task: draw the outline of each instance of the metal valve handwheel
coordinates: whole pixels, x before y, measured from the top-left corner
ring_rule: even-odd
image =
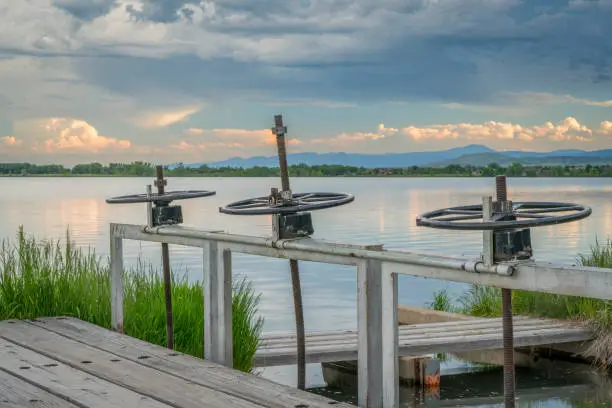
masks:
[[[280,214],[294,213],[335,207],[349,203],[354,200],[354,196],[346,193],[330,193],[318,192],[316,193],[300,193],[292,194],[291,198],[286,200],[275,200],[270,196],[252,198],[234,202],[219,208],[220,212],[228,214],[245,215]]]
[[[491,219],[487,221],[482,220],[483,216],[482,205],[474,205],[455,207],[437,210],[425,213],[417,217],[417,225],[434,228],[461,230],[497,230],[536,227],[564,223],[578,220],[588,217],[592,211],[590,207],[571,203],[547,202],[519,202],[511,204],[511,210],[498,212],[494,210]],[[472,222],[480,218],[481,222]]]
[[[110,198],[106,200],[107,203],[112,204],[141,203],[152,202],[162,204],[166,204],[176,200],[190,199],[211,196],[216,194],[216,191],[198,190],[189,190],[187,191],[173,191],[162,193],[140,194],[128,195]]]

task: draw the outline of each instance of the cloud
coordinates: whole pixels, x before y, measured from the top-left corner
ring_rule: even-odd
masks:
[[[378,132],[380,135],[393,134],[398,132],[399,130],[395,128],[388,128],[383,124],[382,123],[378,125]]]
[[[541,126],[535,126],[531,129],[527,129],[524,133],[530,140],[541,139],[547,139],[553,141],[576,141],[583,142],[590,141],[593,134],[591,129],[581,124],[574,117],[568,117],[557,124],[553,124],[552,122],[548,122]]]
[[[208,99],[262,97],[268,100],[292,100],[298,95],[305,101],[323,101],[323,105],[347,107],[358,102],[410,98],[465,104],[478,102],[484,104],[500,91],[527,91],[571,93],[572,89],[579,89],[586,95],[610,86],[612,76],[610,60],[611,10],[602,1],[574,2],[531,0],[465,0],[461,1],[391,0],[340,0],[318,1],[282,0],[247,1],[153,0],[20,0],[0,5],[0,51],[17,54],[53,56],[71,59],[70,68],[82,82],[132,98],[156,90],[156,104],[163,100],[162,94],[182,95],[187,99],[207,95]]]
[[[382,123],[378,125],[377,132],[363,132],[341,133],[331,138],[316,138],[308,141],[309,144],[318,145],[326,145],[332,147],[349,147],[351,144],[360,142],[375,141],[400,132],[395,128],[388,128]]]
[[[549,150],[556,147],[593,148],[603,148],[609,141],[606,136],[612,135],[612,122],[603,121],[595,131],[572,117],[568,117],[556,123],[548,121],[541,125],[527,126],[513,123],[490,121],[482,123],[435,124],[427,126],[407,126],[397,129],[380,124],[377,132],[365,132],[343,133],[327,138],[318,138],[304,142],[303,148],[308,149],[310,145],[324,146],[328,149],[333,148],[345,151],[370,151],[385,152],[408,151],[417,148],[421,150],[435,150],[475,143],[480,143],[497,149],[518,148],[530,148],[536,150]]]
[[[12,147],[21,146],[23,143],[23,141],[18,139],[13,136],[5,136],[0,138],[0,143],[4,146]]]
[[[247,129],[225,128],[206,129],[190,128],[185,132],[190,135],[190,141],[182,140],[168,146],[173,150],[188,154],[195,158],[200,158],[204,157],[215,158],[231,156],[251,156],[259,154],[275,154],[276,150],[276,137],[270,129]],[[290,146],[298,146],[303,143],[300,139],[293,137],[285,141]]]
[[[580,124],[575,118],[567,117],[556,125],[549,121],[540,126],[526,127],[516,124],[491,121],[481,124],[472,124],[466,123],[442,125],[435,125],[428,127],[417,127],[411,126],[401,129],[402,133],[416,141],[423,141],[429,139],[435,139],[439,140],[452,139],[472,142],[477,141],[482,142],[500,140],[531,142],[535,140],[564,141],[574,140],[579,141],[586,141],[593,134],[589,128]]]
[[[600,123],[600,127],[599,132],[604,135],[612,135],[612,122],[610,121],[603,121]]]
[[[170,145],[171,148],[182,151],[197,151],[210,150],[213,152],[220,149],[244,149],[247,147],[245,145],[240,143],[234,142],[215,142],[191,143],[185,141],[181,141],[176,144]]]
[[[265,105],[280,106],[311,106],[329,108],[354,108],[358,106],[358,104],[354,103],[345,102],[329,100],[300,99],[299,99],[284,99],[282,100],[268,101],[264,103]]]
[[[58,8],[72,14],[74,17],[88,21],[92,20],[97,17],[107,14],[111,9],[117,5],[116,0],[90,0],[86,1],[78,0],[53,0],[53,4]]]
[[[195,128],[188,128],[190,129],[186,129],[185,132],[188,135],[197,135],[201,134],[205,132],[205,129]]]
[[[252,130],[244,129],[222,128],[218,128],[205,131],[205,134],[208,135],[214,139],[226,141],[235,141],[251,145],[274,145],[276,142],[276,137],[270,129]],[[287,142],[289,142],[296,139],[292,139]]]
[[[514,94],[509,93],[510,96],[514,96],[519,103],[526,102],[532,104],[557,104],[566,103],[584,105],[594,107],[612,107],[612,100],[598,100],[583,98],[579,98],[566,94],[556,94],[541,92],[523,92]]]
[[[76,154],[85,153],[94,154],[126,151],[132,147],[131,141],[114,138],[101,135],[98,130],[86,121],[72,118],[48,118],[44,119],[18,122],[15,126],[16,133],[20,133],[25,141],[24,146],[32,152],[38,154]]]
[[[181,122],[185,120],[190,116],[199,111],[200,107],[196,106],[193,106],[170,110],[160,110],[149,112],[136,118],[135,122],[138,126],[146,128],[160,128],[169,126],[173,124]]]
[[[535,130],[516,129],[519,114],[532,124],[543,124],[548,118],[575,115],[566,104],[603,113],[601,108],[612,108],[612,102],[601,96],[612,93],[612,30],[610,1],[506,0],[331,0],[325,1],[279,0],[22,0],[0,2],[0,128],[4,133],[15,120],[46,117],[83,118],[110,134],[127,135],[138,148],[167,146],[167,140],[178,146],[181,138],[193,145],[220,143],[252,147],[237,135],[217,140],[211,130],[201,133],[175,131],[174,124],[211,128],[257,128],[265,126],[255,118],[272,105],[300,113],[301,148],[368,144],[393,151],[392,143],[400,140],[419,146],[427,141],[461,141],[464,133],[509,132],[522,142],[531,137],[538,143]],[[460,135],[456,138],[436,138],[436,129],[405,119],[431,118],[435,112],[437,123],[463,123],[474,126],[451,131]],[[411,124],[422,142],[402,136],[401,132],[384,132],[368,126],[380,122]],[[579,130],[550,130],[550,126],[538,131],[574,135]],[[341,132],[341,121],[350,121],[353,132]],[[406,107],[386,105],[387,101],[408,101]],[[582,132],[581,137],[597,144],[597,137]],[[544,113],[533,108],[536,104],[551,105]],[[259,143],[257,149],[264,151],[272,144]],[[554,143],[586,142],[575,138]],[[329,139],[321,129],[333,129]],[[510,98],[509,94],[522,95],[522,99]],[[496,128],[484,121],[494,119]],[[326,108],[336,108],[332,116]]]

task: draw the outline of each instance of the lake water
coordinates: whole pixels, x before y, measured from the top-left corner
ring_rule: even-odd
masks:
[[[356,201],[345,206],[313,212],[315,231],[314,238],[364,244],[384,243],[386,248],[451,255],[479,255],[481,248],[481,234],[477,232],[442,231],[416,227],[415,219],[418,214],[437,208],[478,203],[483,195],[494,195],[494,180],[482,178],[294,178],[291,185],[295,192],[322,191],[355,193]],[[97,254],[108,255],[109,222],[144,224],[146,220],[145,204],[109,205],[104,202],[107,197],[144,192],[146,183],[152,181],[145,178],[0,178],[0,237],[13,239],[19,226],[41,238],[63,239],[67,227],[77,245],[96,247]],[[586,254],[595,241],[608,239],[612,224],[612,179],[590,178],[580,179],[509,179],[509,197],[514,201],[558,201],[582,203],[592,207],[593,215],[583,221],[534,229],[532,236],[536,259],[574,264],[578,254]],[[183,201],[184,225],[205,229],[223,229],[229,232],[262,236],[270,234],[271,217],[267,216],[236,216],[220,214],[217,207],[243,198],[266,195],[272,187],[280,184],[276,178],[170,178],[167,190],[192,189],[208,189],[217,191],[216,196]],[[315,263],[302,262],[300,264],[307,331],[356,328],[356,277],[353,268]],[[264,332],[290,331],[294,329],[293,310],[288,261],[244,255],[233,255],[234,276],[246,276],[262,295],[259,310],[265,318]],[[399,298],[401,305],[426,306],[436,290],[446,289],[456,297],[467,289],[463,284],[401,276],[399,280]],[[171,247],[171,260],[174,268],[185,272],[191,280],[202,280],[201,251],[195,248]],[[126,263],[134,263],[140,256],[159,263],[161,255],[159,245],[126,241],[124,245]],[[265,369],[263,375],[288,384],[294,384],[294,366]],[[312,387],[324,385],[319,365],[309,366],[308,385]]]

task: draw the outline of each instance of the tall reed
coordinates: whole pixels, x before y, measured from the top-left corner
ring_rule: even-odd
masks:
[[[586,322],[593,328],[596,334],[596,339],[586,354],[597,356],[599,364],[612,366],[612,302],[598,299],[514,290],[512,294],[513,302],[513,310],[515,314],[564,319],[574,319]],[[430,305],[431,309],[483,317],[501,317],[501,289],[483,286],[473,285],[467,293],[460,297],[454,302],[445,290],[435,293],[434,298]],[[579,255],[577,263],[582,266],[590,266],[604,268],[612,268],[612,240],[602,244],[597,240],[588,255]]]
[[[16,243],[3,239],[0,249],[0,320],[11,319],[29,319],[45,316],[72,316],[106,328],[110,327],[111,320],[110,301],[110,263],[99,258],[92,249],[83,250],[73,245],[67,232],[64,246],[60,241],[40,241],[33,237],[25,235],[20,227]],[[165,325],[164,288],[163,279],[151,265],[139,259],[136,266],[125,271],[125,294],[124,309],[126,334],[162,346],[166,346]],[[173,274],[173,284],[172,288],[175,344],[175,350],[199,357],[203,356],[203,298],[201,284]],[[254,294],[251,284],[243,279],[234,284],[232,305],[233,311],[234,367],[247,372],[252,370],[252,360],[260,340],[263,321],[257,314],[259,297]]]

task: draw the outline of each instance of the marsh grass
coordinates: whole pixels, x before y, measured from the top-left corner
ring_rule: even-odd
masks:
[[[596,334],[596,338],[584,354],[594,356],[597,363],[603,366],[612,367],[612,302],[598,299],[514,290],[512,294],[513,302],[513,313],[525,315],[583,321],[590,325]],[[431,309],[483,317],[501,317],[501,290],[496,288],[473,285],[467,293],[460,297],[454,302],[445,290],[435,293],[434,298],[430,305]],[[578,256],[578,265],[606,268],[612,268],[612,240],[602,244],[598,241],[591,249],[591,254]]]
[[[110,329],[111,318],[110,303],[110,266],[92,251],[77,248],[71,241],[68,232],[64,246],[60,242],[40,241],[25,235],[20,228],[16,244],[4,239],[0,248],[0,320],[13,319],[31,319],[44,316],[71,316]],[[152,266],[139,260],[136,267],[125,271],[125,294],[124,309],[126,334],[162,346],[166,346],[164,291],[163,279]],[[203,352],[203,298],[201,284],[173,274],[173,306],[175,350],[202,358]],[[245,279],[234,283],[233,305],[234,368],[244,371],[251,371],[253,357],[260,340],[263,320],[256,316],[259,297],[255,295],[251,286]]]

